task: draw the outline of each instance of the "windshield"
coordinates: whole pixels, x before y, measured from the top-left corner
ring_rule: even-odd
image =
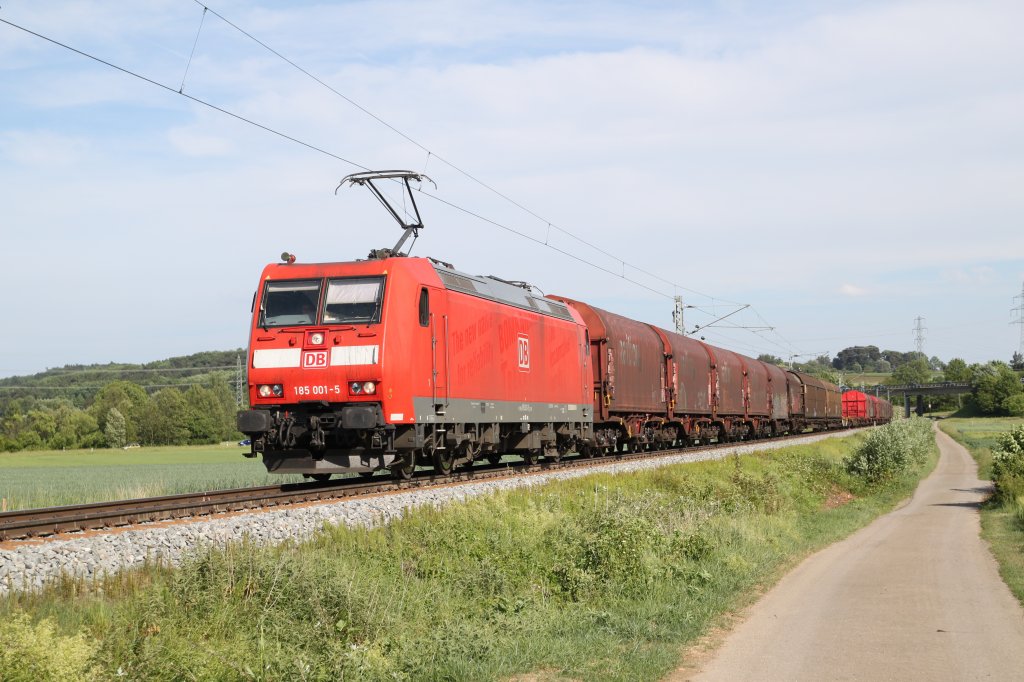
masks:
[[[342,323],[374,323],[379,321],[384,281],[384,277],[364,277],[328,280],[323,313],[323,324]]]
[[[261,306],[260,317],[260,326],[266,327],[314,324],[321,283],[320,280],[273,281],[267,282],[265,295]]]

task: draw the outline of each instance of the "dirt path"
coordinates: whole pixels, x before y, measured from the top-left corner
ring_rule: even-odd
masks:
[[[850,537],[808,558],[750,609],[698,672],[683,667],[669,680],[935,680],[1024,679],[1024,612],[1001,580],[994,560],[979,535],[978,503],[988,491],[988,484],[977,479],[975,463],[967,452],[944,433],[937,434],[941,457],[935,472],[920,484],[911,502]]]

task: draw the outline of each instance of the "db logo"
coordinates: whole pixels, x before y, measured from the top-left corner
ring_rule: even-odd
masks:
[[[301,358],[301,368],[316,368],[320,369],[328,367],[328,354],[326,350],[317,350],[313,351],[303,351]]]
[[[530,357],[529,338],[524,334],[518,334],[518,366],[520,370],[530,370]]]

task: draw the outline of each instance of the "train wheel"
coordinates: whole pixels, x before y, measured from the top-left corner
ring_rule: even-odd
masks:
[[[415,455],[412,453],[408,453],[402,461],[401,463],[393,467],[392,471],[396,479],[403,480],[408,480],[412,478],[415,470]]]
[[[502,454],[491,454],[487,456],[487,461],[492,465],[496,466],[500,464],[502,460]]]
[[[531,465],[536,464],[539,460],[540,453],[539,449],[531,449],[523,454],[523,459],[526,463]]]
[[[553,447],[544,449],[544,454],[545,460],[554,463],[556,463],[560,461],[562,457],[562,453],[558,449],[557,447]]]
[[[366,479],[372,478],[374,476],[375,472],[371,471],[369,472],[358,472],[360,477]]]
[[[584,444],[579,447],[580,454],[583,458],[590,459],[594,458],[595,454],[595,450],[592,446]]]
[[[454,462],[454,455],[448,450],[442,450],[438,449],[433,454],[433,460],[436,473],[443,475],[449,475],[452,470]]]
[[[319,482],[326,482],[331,478],[332,474],[328,473],[324,473],[322,474],[315,474],[309,475],[313,480]]]

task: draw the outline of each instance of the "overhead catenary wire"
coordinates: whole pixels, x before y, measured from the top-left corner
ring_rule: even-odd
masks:
[[[606,256],[667,285],[713,300],[718,300],[735,305],[743,304],[707,294],[685,287],[625,261],[618,256],[561,227],[544,217],[445,158],[338,90],[283,54],[213,9],[197,0],[192,1],[204,9],[204,14],[208,11],[234,29],[288,64],[300,72],[427,154],[427,162],[432,157],[492,193],[533,217],[549,228],[560,232]]]
[[[547,225],[550,230],[556,230],[621,264],[621,273],[617,273],[577,254],[549,243],[549,239],[541,240],[435,195],[420,191],[424,194],[477,219],[551,249],[576,261],[617,277],[658,295],[671,299],[671,295],[626,275],[626,268],[679,290],[685,291],[708,299],[743,308],[751,306],[711,295],[680,285],[624,260],[548,220],[439,155],[334,88],[204,4],[193,0],[198,5],[214,15],[255,42],[420,149],[427,153],[427,159],[434,157],[457,172]],[[184,92],[184,78],[178,91],[170,86],[1,17],[0,22],[93,61],[177,95],[259,129],[362,170],[369,171],[368,167],[323,148],[241,115],[211,102]],[[775,330],[755,309],[755,313],[768,326]],[[193,54],[199,38],[198,31],[193,46]],[[790,351],[793,346],[786,341]],[[777,332],[780,339],[786,340]]]

